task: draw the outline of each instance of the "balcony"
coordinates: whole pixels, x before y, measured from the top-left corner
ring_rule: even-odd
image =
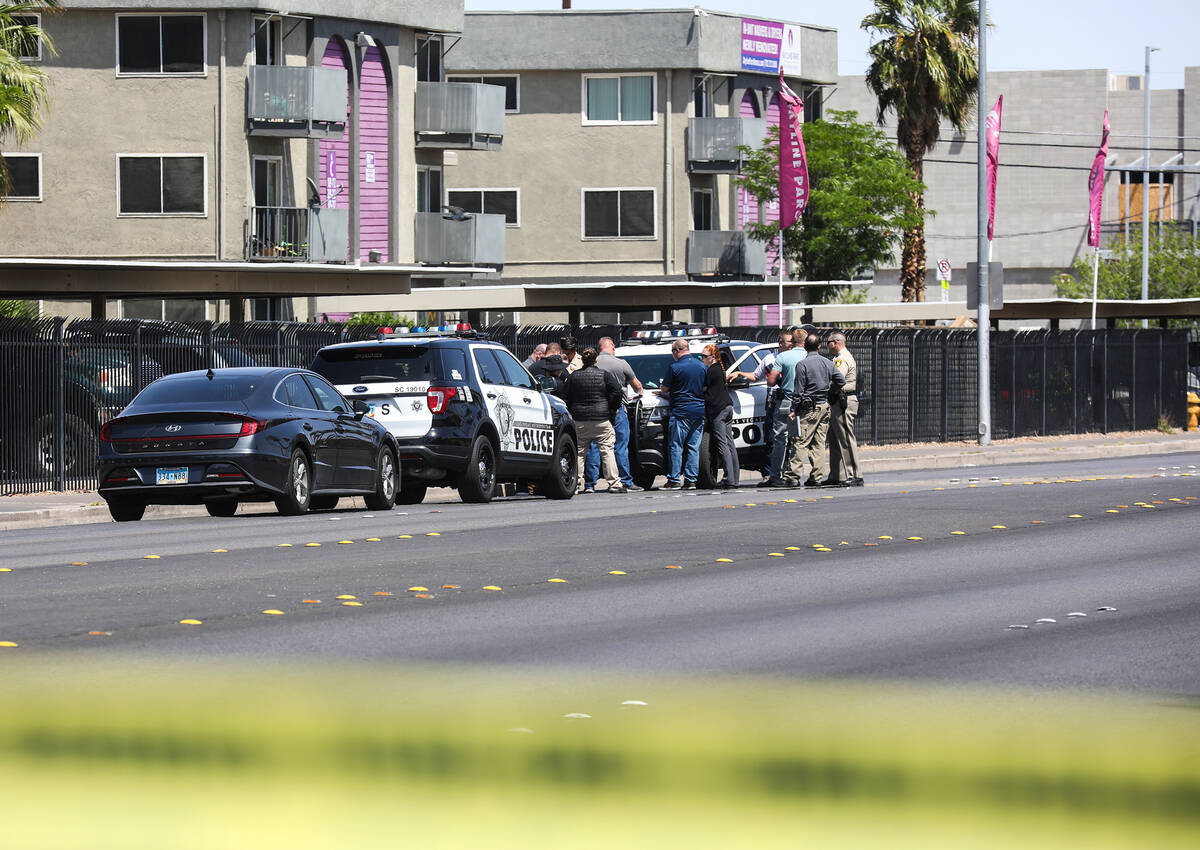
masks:
[[[343,136],[347,121],[347,88],[345,72],[336,70],[311,67],[294,67],[255,65],[250,67],[247,85],[247,135],[319,139]]]
[[[744,160],[743,154],[737,149],[742,145],[752,148],[759,148],[766,137],[766,118],[689,118],[687,133],[687,166],[689,171],[703,173],[738,173]]]
[[[505,216],[492,214],[469,214],[459,219],[439,213],[416,213],[414,255],[415,262],[437,265],[450,265],[457,264],[502,267],[505,257]]]
[[[347,263],[349,245],[348,238],[349,210],[341,208],[250,207],[246,227],[245,259],[255,261],[286,262]]]
[[[689,279],[716,277],[734,279],[764,279],[766,274],[766,243],[751,240],[745,231],[690,231],[687,242],[686,269]]]
[[[415,100],[415,119],[416,147],[479,150],[497,150],[501,146],[504,132],[505,92],[502,87],[476,83],[448,82],[418,82]]]

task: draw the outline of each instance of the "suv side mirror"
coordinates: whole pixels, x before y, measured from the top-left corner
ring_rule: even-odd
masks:
[[[552,393],[556,390],[557,384],[556,380],[552,377],[547,375],[539,375],[536,379],[540,391],[547,393]]]
[[[366,414],[370,412],[370,405],[360,399],[355,399],[351,401],[354,414],[354,418],[357,420],[361,420]]]

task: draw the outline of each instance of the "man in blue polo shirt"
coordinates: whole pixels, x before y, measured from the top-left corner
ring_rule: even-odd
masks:
[[[758,486],[781,487],[796,487],[801,483],[792,471],[792,461],[795,451],[795,426],[789,417],[792,408],[797,365],[805,358],[806,352],[802,344],[808,332],[800,329],[793,334],[793,347],[778,354],[767,378],[768,384],[781,390],[781,398],[775,411],[772,427],[772,447],[769,464],[769,476]]]
[[[660,385],[659,394],[669,399],[668,480],[663,489],[695,489],[699,468],[699,453],[705,415],[705,387],[707,370],[698,358],[691,355],[688,342],[678,338],[672,345],[673,362],[669,367]],[[681,466],[683,473],[682,485],[680,481]]]

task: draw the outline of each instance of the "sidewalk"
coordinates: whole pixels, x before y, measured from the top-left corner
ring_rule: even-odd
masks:
[[[1116,433],[1107,435],[1072,435],[1056,437],[1031,437],[997,441],[986,447],[967,442],[866,446],[860,447],[860,461],[865,478],[892,471],[962,469],[999,465],[1168,454],[1182,452],[1200,452],[1200,432],[1180,432],[1171,434],[1149,431]],[[0,530],[70,525],[111,521],[108,509],[95,491],[73,491],[0,496]],[[149,506],[146,518],[207,515],[203,506]],[[453,489],[435,488],[430,490],[425,504],[459,501]],[[274,512],[272,503],[251,503],[243,506],[239,512]]]

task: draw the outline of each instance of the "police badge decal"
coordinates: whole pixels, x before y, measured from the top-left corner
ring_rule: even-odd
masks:
[[[513,440],[512,431],[515,418],[515,413],[508,399],[506,394],[501,393],[496,401],[495,416],[500,429],[501,442],[506,448],[511,447]]]

